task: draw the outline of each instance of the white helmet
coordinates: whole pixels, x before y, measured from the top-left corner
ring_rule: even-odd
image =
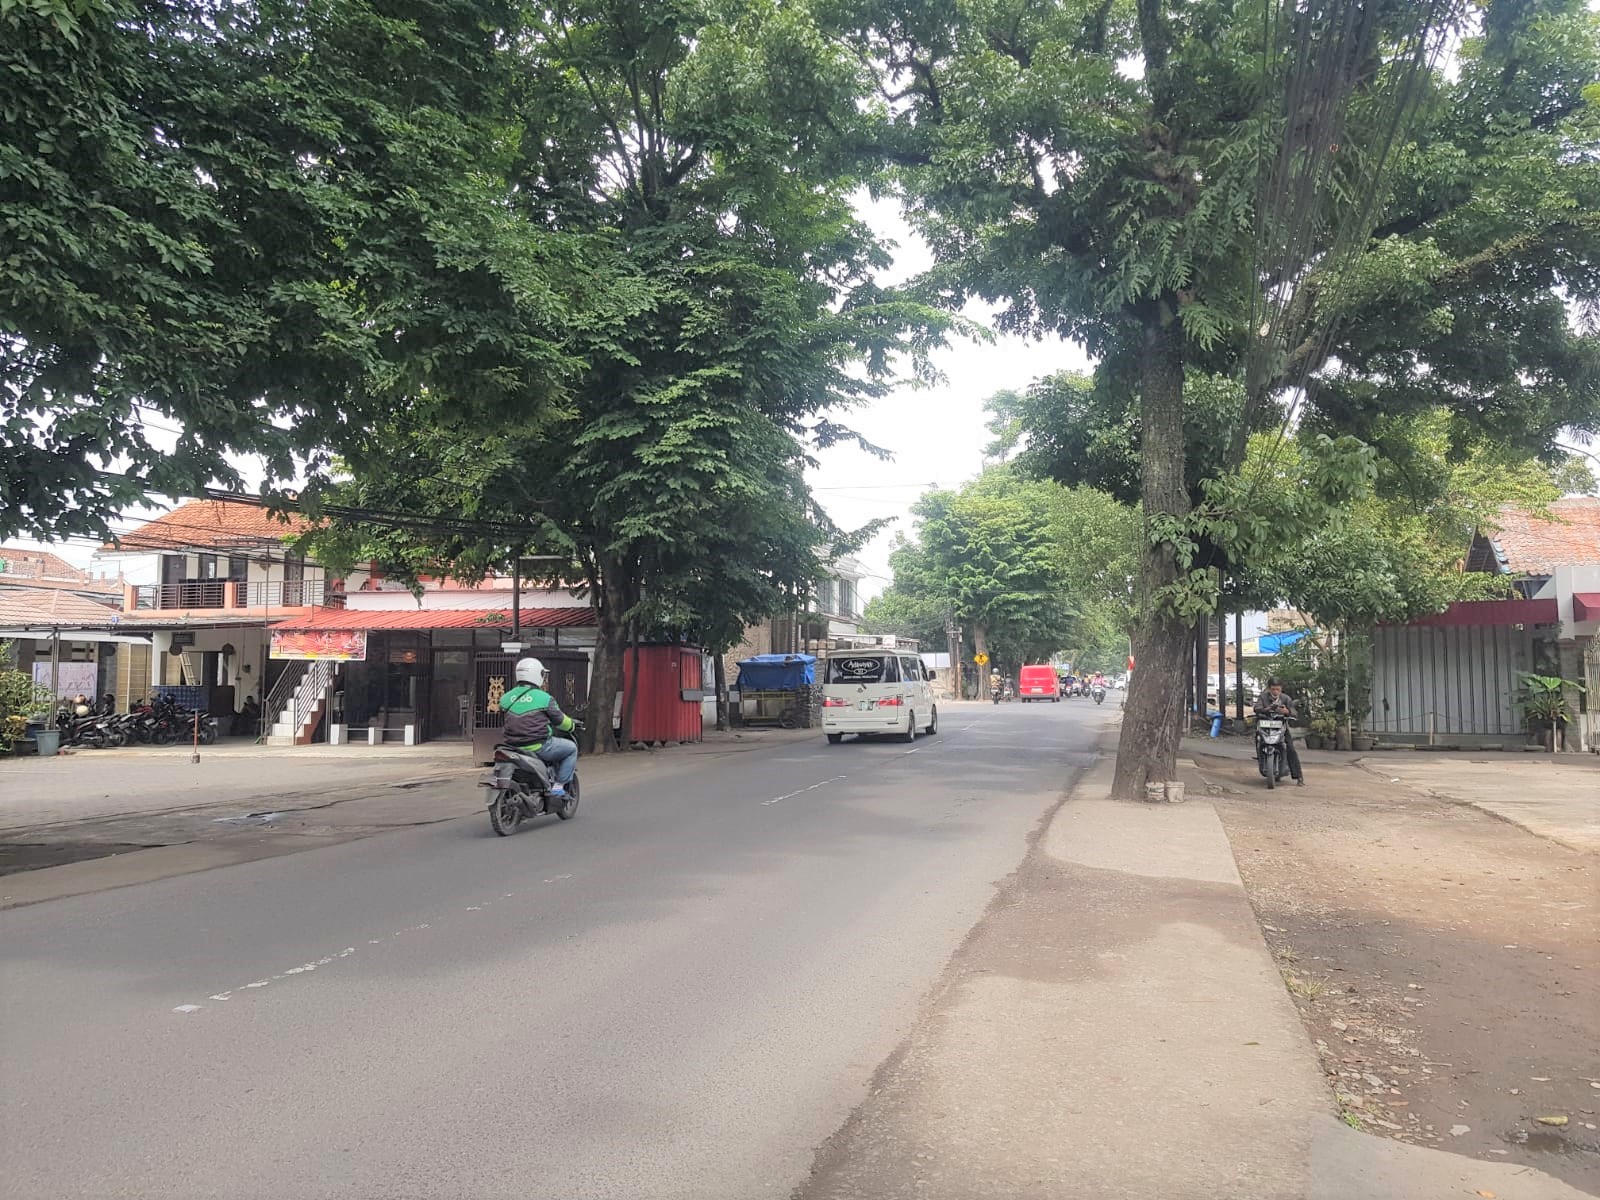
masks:
[[[547,671],[540,659],[529,657],[518,661],[515,668],[515,682],[539,686],[543,684]]]

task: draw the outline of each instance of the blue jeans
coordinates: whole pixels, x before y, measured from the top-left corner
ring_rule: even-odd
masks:
[[[563,786],[570,782],[575,772],[578,750],[574,742],[561,738],[550,738],[535,753],[538,758],[555,768],[555,782]]]

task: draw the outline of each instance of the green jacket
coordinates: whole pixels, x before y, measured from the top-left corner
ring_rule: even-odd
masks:
[[[575,721],[563,713],[550,693],[524,683],[516,685],[501,696],[500,708],[505,717],[503,736],[508,743],[536,750],[548,737],[552,728],[559,732],[570,733],[575,727]]]

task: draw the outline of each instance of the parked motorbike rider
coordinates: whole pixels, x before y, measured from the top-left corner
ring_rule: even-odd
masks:
[[[562,797],[575,772],[578,751],[575,742],[564,738],[550,738],[551,732],[570,733],[578,727],[578,722],[563,713],[554,698],[544,688],[548,673],[541,661],[532,657],[519,660],[515,668],[515,685],[502,695],[499,706],[505,715],[504,734],[505,741],[535,755],[555,769],[555,776],[551,789],[552,796]]]
[[[1263,716],[1283,716],[1287,722],[1293,720],[1296,714],[1293,700],[1284,693],[1282,681],[1274,676],[1267,681],[1267,689],[1255,700],[1254,711],[1258,719]],[[1292,734],[1292,727],[1286,723],[1284,731],[1284,747],[1290,773],[1299,787],[1304,785],[1303,772]]]

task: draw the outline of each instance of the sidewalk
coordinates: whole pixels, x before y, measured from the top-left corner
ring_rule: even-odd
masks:
[[[0,764],[0,909],[97,891],[335,844],[392,830],[479,815],[485,805],[476,782],[483,773],[462,743],[437,743],[418,747],[224,748],[191,764],[188,752],[132,752],[113,764],[113,751]],[[651,776],[689,771],[709,761],[821,737],[818,731],[762,729],[708,734],[702,743],[584,758],[580,767],[586,793],[619,790]]]
[[[803,1200],[961,1200],[1080,1197],[1096,1200],[1428,1200],[1482,1195],[1507,1200],[1580,1200],[1584,1193],[1526,1166],[1470,1158],[1369,1136],[1339,1122],[1308,1038],[1263,939],[1215,810],[1202,799],[1178,807],[1109,801],[1110,759],[1106,758],[1047,823],[1026,863],[1005,883],[906,1043],[880,1072],[868,1101],[820,1153]]]
[[[1307,768],[1339,768],[1358,771],[1442,799],[1471,805],[1534,834],[1583,852],[1600,852],[1600,755],[1515,755],[1394,751],[1361,755],[1332,751],[1307,751],[1298,751]],[[1250,739],[1239,737],[1212,739],[1193,737],[1184,739],[1180,753],[1202,763],[1209,757],[1249,761],[1254,755]],[[1365,780],[1352,782],[1353,786],[1370,786]]]

